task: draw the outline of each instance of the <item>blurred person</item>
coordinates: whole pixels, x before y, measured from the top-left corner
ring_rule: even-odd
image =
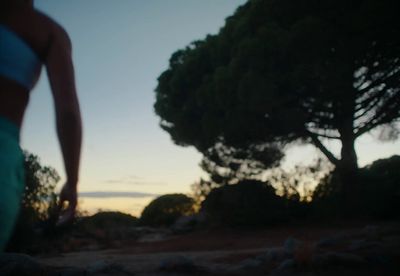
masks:
[[[0,252],[4,250],[6,244],[12,233],[18,214],[24,190],[24,157],[19,145],[20,129],[22,125],[24,114],[30,98],[30,92],[38,81],[43,65],[46,69],[53,97],[56,117],[56,127],[64,163],[67,179],[60,193],[58,225],[68,223],[74,218],[77,204],[77,190],[82,134],[82,125],[79,104],[76,91],[73,64],[71,54],[71,42],[67,33],[58,23],[34,8],[33,0],[0,0],[0,190]]]

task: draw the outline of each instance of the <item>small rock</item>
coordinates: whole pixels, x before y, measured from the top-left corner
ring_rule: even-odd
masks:
[[[268,252],[261,254],[256,256],[255,259],[260,261],[262,262],[266,262],[270,259],[269,258]]]
[[[342,235],[336,235],[336,236],[324,238],[320,239],[316,244],[317,247],[322,248],[334,246],[337,246],[343,244],[345,237]]]
[[[296,249],[302,245],[302,242],[292,237],[288,237],[284,243],[283,247],[286,251],[289,254],[293,254]]]
[[[260,255],[255,258],[257,259],[266,262],[280,262],[290,257],[287,251],[283,248],[269,248],[265,253]]]
[[[173,257],[168,257],[164,259],[160,262],[159,269],[164,271],[171,272],[192,272],[196,270],[197,270],[197,268],[193,261],[189,258],[184,256],[171,256]]]
[[[286,271],[291,270],[296,267],[296,263],[294,259],[287,259],[285,260],[280,264],[276,270],[277,271]]]

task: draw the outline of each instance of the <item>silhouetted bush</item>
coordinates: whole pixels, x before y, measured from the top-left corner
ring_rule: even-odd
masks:
[[[195,203],[193,199],[183,194],[166,194],[168,195],[163,195],[153,200],[149,205],[145,207],[141,215],[140,222],[145,225],[156,226],[169,226],[173,224],[178,218],[185,215],[189,215],[194,213],[194,207]]]
[[[385,159],[380,159],[365,167],[360,169],[356,178],[358,189],[354,197],[355,204],[353,209],[349,209],[343,191],[344,182],[337,170],[320,166],[300,167],[291,172],[283,172],[278,170],[270,176],[276,190],[270,184],[254,180],[242,181],[236,184],[213,189],[206,197],[202,204],[202,211],[206,212],[214,223],[219,223],[233,226],[238,225],[249,226],[264,225],[285,222],[294,220],[299,221],[313,219],[331,220],[333,218],[341,219],[347,217],[387,219],[392,218],[399,218],[400,200],[400,155]],[[312,194],[312,202],[304,201],[306,194],[301,198],[299,191],[299,183],[307,183],[313,179],[320,182]]]
[[[339,175],[335,169],[330,174],[326,175],[323,179],[321,179],[314,191],[312,197],[312,201],[310,205],[310,211],[309,216],[320,219],[331,219],[340,216],[345,213],[346,209],[344,206],[341,192],[341,188],[342,182]]]
[[[396,155],[386,159],[380,159],[375,161],[361,170],[360,179],[362,185],[363,201],[363,210],[369,215],[379,218],[388,218],[399,217],[400,201],[400,156]]]
[[[358,179],[360,189],[356,199],[359,203],[359,208],[354,215],[361,217],[388,218],[400,217],[398,211],[400,203],[400,156],[393,156],[389,158],[378,160],[367,166],[359,170]],[[324,217],[340,216],[349,211],[343,203],[342,188],[343,183],[335,170],[332,173],[324,178],[317,187],[314,192],[312,205],[313,215]]]
[[[210,218],[212,222],[225,225],[234,226],[258,226],[285,221],[289,218],[288,207],[288,200],[275,194],[275,189],[267,183],[254,180],[243,180],[237,184],[229,185],[212,190],[202,204],[202,211],[206,212]]]
[[[91,216],[85,217],[80,219],[77,224],[76,227],[82,230],[90,231],[100,229],[118,228],[127,227],[133,227],[138,225],[138,218],[121,212],[113,212],[100,212],[95,214]]]
[[[57,196],[55,192],[55,187],[60,178],[56,170],[50,167],[41,165],[39,158],[35,155],[24,151],[25,158],[24,162],[25,172],[25,185],[24,194],[22,199],[20,212],[14,231],[13,235],[8,245],[8,250],[17,251],[24,250],[37,236],[37,227],[51,217],[57,203]]]

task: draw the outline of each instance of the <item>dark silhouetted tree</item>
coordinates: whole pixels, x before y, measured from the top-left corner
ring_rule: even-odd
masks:
[[[205,155],[205,168],[216,176],[221,175],[219,166],[237,173],[257,173],[257,169],[274,166],[279,162],[285,145],[296,141],[311,143],[319,149],[336,168],[344,181],[343,194],[354,195],[356,182],[354,178],[358,172],[357,156],[354,145],[357,138],[374,129],[382,129],[385,137],[395,138],[398,131],[396,127],[400,114],[400,22],[398,18],[399,2],[394,0],[329,0],[325,1],[309,0],[304,1],[286,0],[250,0],[226,20],[226,24],[217,35],[209,35],[203,40],[194,42],[184,49],[174,53],[170,59],[169,68],[159,76],[156,92],[155,112],[161,117],[161,127],[169,133],[176,144],[184,146],[192,145]],[[340,156],[336,156],[325,144],[329,139],[341,142]]]

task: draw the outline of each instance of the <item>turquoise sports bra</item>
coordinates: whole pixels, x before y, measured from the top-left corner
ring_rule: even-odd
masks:
[[[17,82],[21,85],[30,90],[32,89],[37,77],[38,72],[42,64],[42,62],[30,46],[14,32],[6,26],[0,24],[0,75]]]

